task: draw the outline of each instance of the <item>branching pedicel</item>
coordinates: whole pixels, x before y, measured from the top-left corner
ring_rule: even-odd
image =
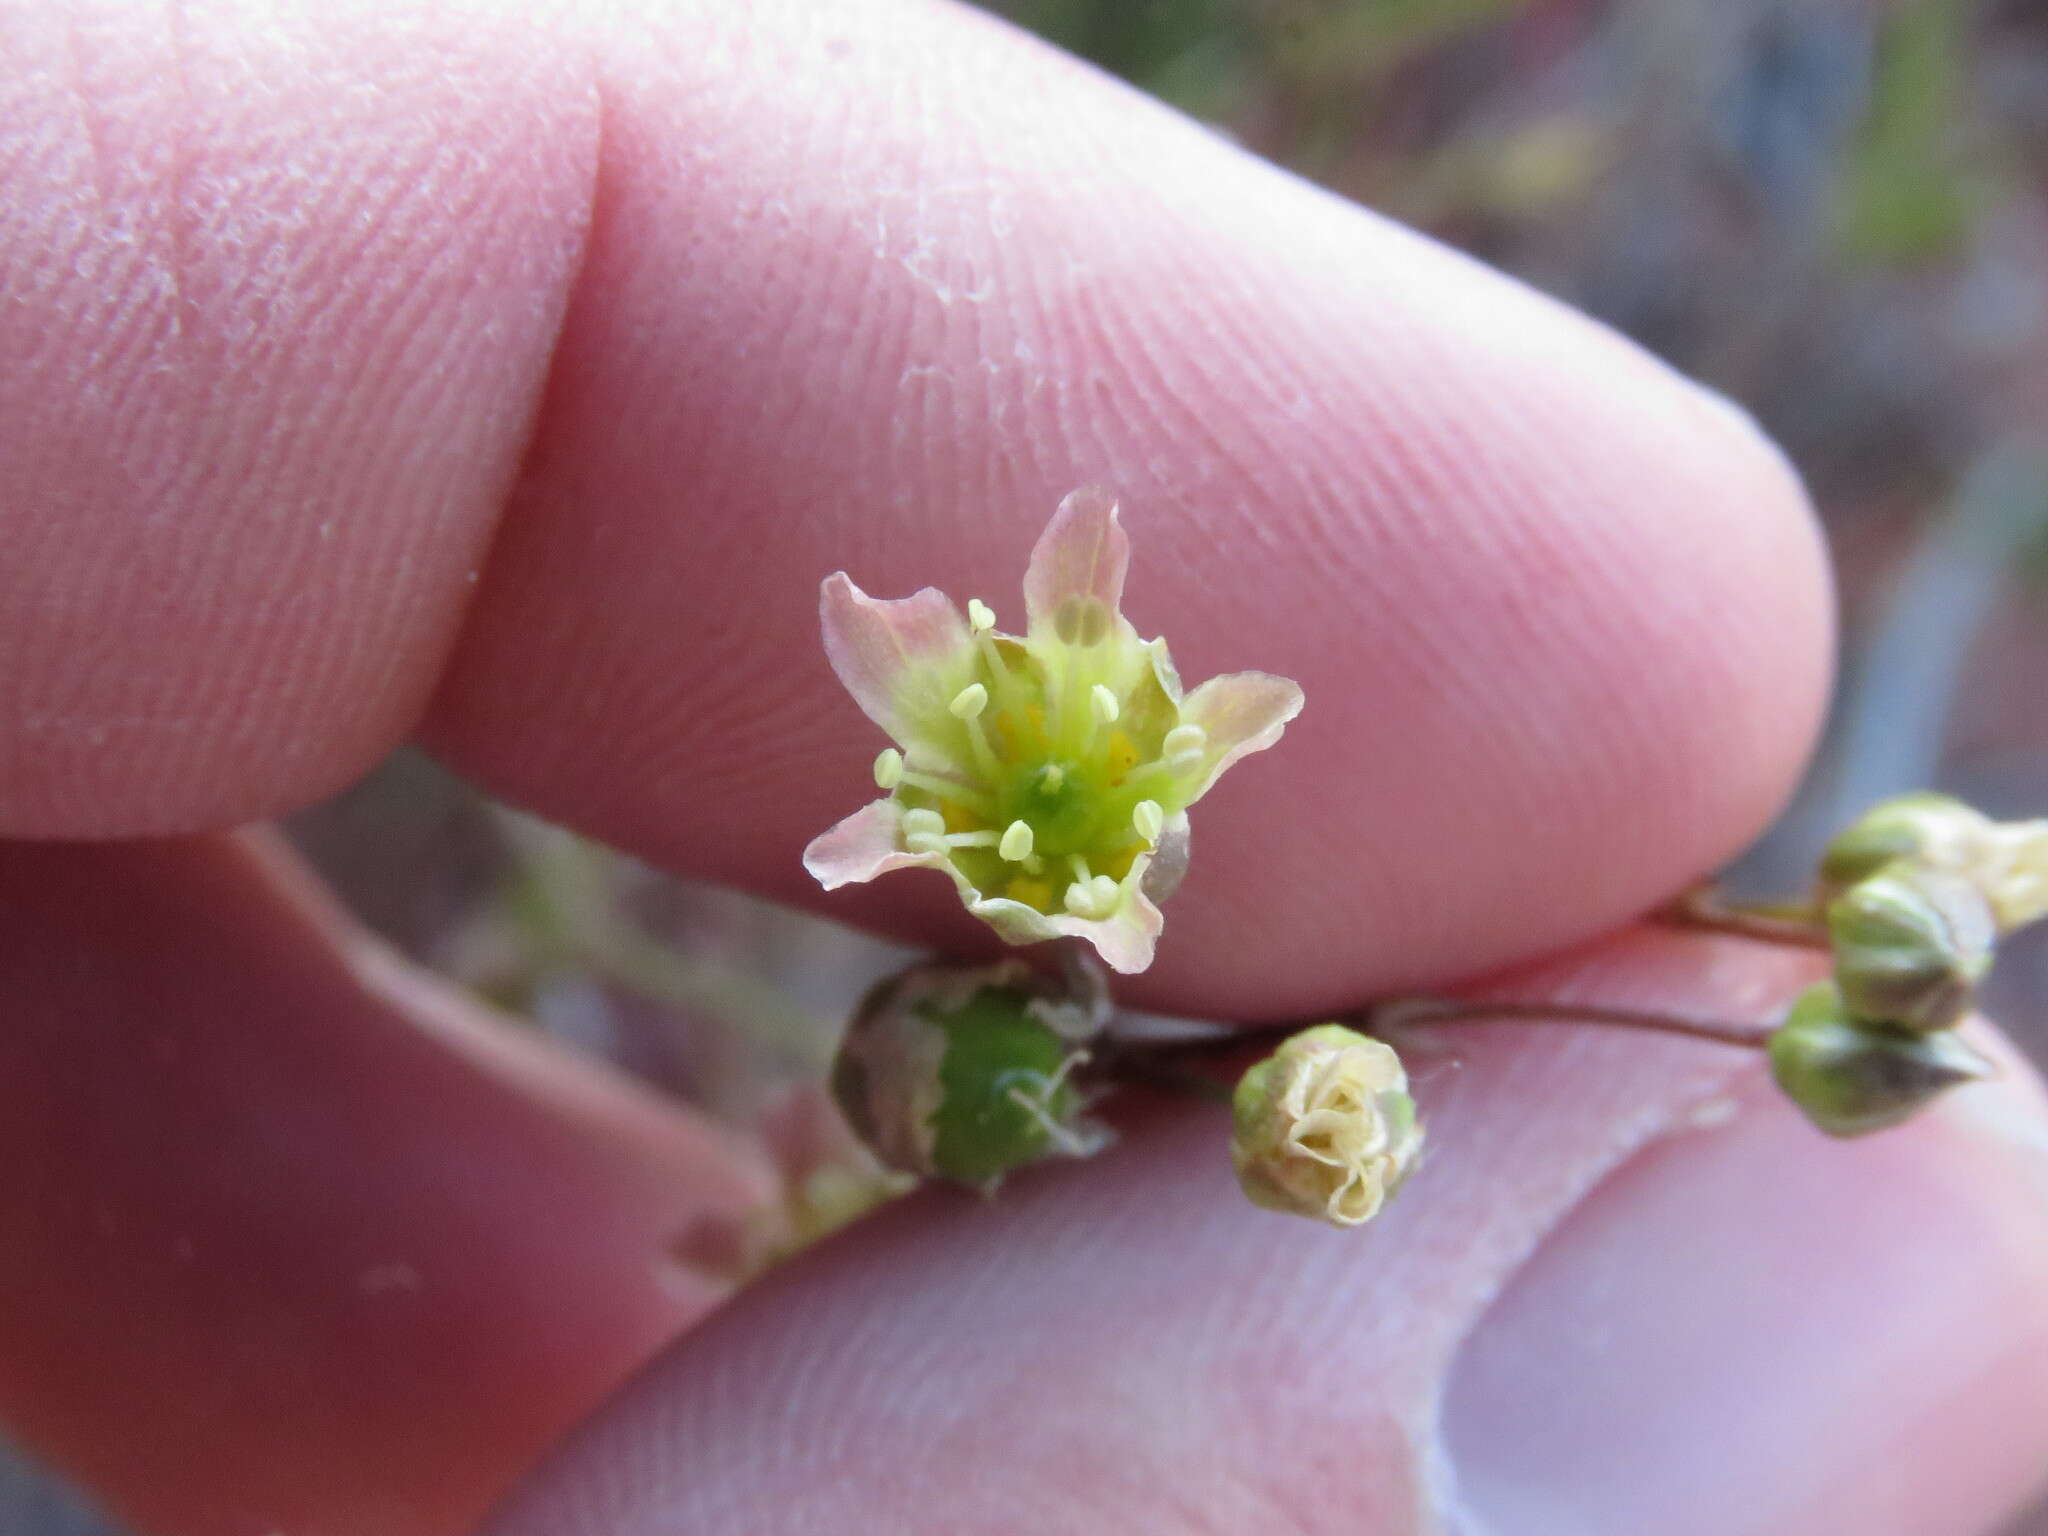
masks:
[[[992,1191],[1010,1170],[1051,1157],[1092,1155],[1111,1138],[1085,1111],[1120,1080],[1206,1084],[1184,1064],[1278,1034],[1280,1046],[1245,1072],[1234,1095],[1232,1157],[1244,1190],[1258,1204],[1350,1227],[1371,1219],[1416,1166],[1424,1137],[1398,1056],[1372,1032],[1431,1023],[1541,1018],[1681,1033],[1726,1045],[1767,1048],[1776,1082],[1822,1131],[1853,1136],[1900,1123],[1945,1089],[1990,1073],[1989,1063],[1955,1036],[2002,934],[2048,915],[2048,821],[2000,824],[1942,795],[1909,795],[1877,807],[1830,843],[1810,898],[1765,909],[1731,906],[1704,889],[1664,912],[1666,922],[1830,949],[1835,975],[1797,997],[1775,1027],[1538,1002],[1393,998],[1338,1021],[1164,1043],[1115,1036],[1105,977],[1084,944],[1120,973],[1146,969],[1164,924],[1159,908],[1188,865],[1190,807],[1239,758],[1273,745],[1303,704],[1297,684],[1260,672],[1230,673],[1184,694],[1162,639],[1142,640],[1119,611],[1130,550],[1110,496],[1081,490],[1063,500],[1033,553],[1024,579],[1026,633],[1004,634],[979,598],[962,613],[934,588],[892,602],[869,598],[842,572],[825,580],[821,606],[826,653],[857,704],[895,741],[874,763],[881,797],[813,841],[804,864],[828,890],[907,867],[946,873],[968,909],[1013,945],[1060,939],[1058,974],[1038,974],[1014,958],[991,966],[935,961],[910,967],[872,990],[849,1027],[834,1073],[834,1093],[860,1137],[890,1167]]]

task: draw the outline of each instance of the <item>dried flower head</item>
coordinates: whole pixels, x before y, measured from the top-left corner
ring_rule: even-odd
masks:
[[[932,868],[950,876],[967,908],[1015,945],[1067,935],[1088,941],[1116,971],[1137,972],[1149,966],[1162,921],[1157,905],[1178,882],[1188,856],[1187,809],[1239,758],[1272,745],[1303,704],[1296,683],[1255,671],[1215,677],[1185,696],[1162,639],[1142,640],[1119,610],[1130,549],[1109,495],[1081,490],[1064,499],[1033,552],[1024,580],[1026,634],[999,633],[988,605],[971,599],[965,616],[935,588],[892,602],[867,597],[843,572],[826,579],[820,600],[827,657],[856,702],[896,743],[875,761],[875,780],[885,795],[815,839],[805,853],[806,868],[829,890],[901,868]]]
[[[1384,1043],[1333,1023],[1300,1031],[1244,1074],[1233,1096],[1233,1161],[1246,1196],[1263,1207],[1314,1217],[1345,1228],[1369,1221],[1402,1183],[1419,1158],[1423,1134],[1396,1051]]]
[[[1880,803],[1835,837],[1824,852],[1820,875],[1824,894],[1831,896],[1899,859],[1950,873],[1973,882],[1989,903],[2000,933],[2007,933],[2048,916],[2048,819],[1999,823],[1958,799],[1931,792],[1916,792]]]
[[[992,1191],[1008,1172],[1049,1157],[1089,1155],[1108,1143],[1108,1131],[1087,1118],[1071,1073],[1087,1056],[1086,1044],[1106,1025],[1110,1011],[1106,984],[1092,963],[1070,962],[1059,977],[1043,977],[1015,958],[992,965],[915,964],[877,984],[864,999],[842,1041],[832,1072],[833,1095],[854,1131],[887,1167]]]

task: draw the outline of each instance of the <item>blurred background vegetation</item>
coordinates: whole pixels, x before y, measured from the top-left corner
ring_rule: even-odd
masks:
[[[1803,471],[1825,518],[1841,571],[1846,677],[1831,738],[1800,800],[1744,872],[1763,889],[1795,884],[1827,830],[1882,793],[1935,783],[2009,814],[2048,809],[2048,332],[2048,0],[991,0],[989,6],[1318,182],[1457,245],[1604,319],[1754,410]],[[736,1123],[761,1129],[789,1173],[786,1207],[700,1256],[707,1267],[743,1272],[875,1197],[882,1188],[839,1133],[814,1091],[843,1005],[895,959],[885,947],[729,893],[687,886],[484,802],[420,757],[402,756],[350,794],[298,818],[293,834],[375,929],[516,1013]],[[2038,931],[2013,943],[1997,977],[1995,1006],[2037,1054],[2048,1059],[2048,943]],[[91,1536],[111,1529],[25,1469],[0,1465],[0,1531]],[[2048,1514],[2014,1530],[2048,1534]]]

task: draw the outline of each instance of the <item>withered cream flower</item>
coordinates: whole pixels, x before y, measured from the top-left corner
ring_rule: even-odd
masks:
[[[2000,932],[2005,934],[2048,916],[2048,818],[2000,823],[1959,800],[1929,791],[1895,797],[1872,808],[1828,844],[1820,871],[1824,895],[1840,891],[1898,859],[1962,877],[1976,886],[1990,906]]]
[[[1111,497],[1084,489],[1064,499],[1034,550],[1024,578],[1025,635],[1002,634],[988,605],[970,599],[965,616],[935,588],[893,602],[868,597],[842,571],[826,579],[820,598],[824,644],[834,669],[862,710],[896,742],[877,758],[873,776],[885,795],[814,840],[805,853],[805,867],[829,890],[904,867],[939,869],[953,880],[967,909],[1015,945],[1067,935],[1086,940],[1119,972],[1140,972],[1150,964],[1163,920],[1157,906],[1179,881],[1188,856],[1188,809],[1238,758],[1273,745],[1302,705],[1301,689],[1289,680],[1254,671],[1216,677],[1184,696],[1163,639],[1143,640],[1119,611],[1130,550]]]
[[[1384,1043],[1333,1023],[1300,1031],[1244,1074],[1233,1096],[1233,1159],[1244,1193],[1256,1204],[1349,1227],[1369,1222],[1404,1180],[1419,1158],[1423,1135],[1398,1054]]]

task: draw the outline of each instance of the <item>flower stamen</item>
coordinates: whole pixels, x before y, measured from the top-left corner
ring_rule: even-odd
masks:
[[[892,791],[902,782],[904,774],[904,761],[901,753],[893,747],[885,749],[876,757],[873,767],[873,777],[877,787],[885,791]]]
[[[901,827],[905,849],[914,854],[944,854],[948,846],[943,816],[937,811],[926,808],[915,808],[902,812]]]
[[[1162,833],[1165,819],[1162,807],[1155,801],[1147,799],[1138,802],[1133,808],[1132,819],[1134,829],[1142,840],[1149,845],[1155,844]]]
[[[1012,822],[1002,835],[998,847],[999,855],[1007,861],[1022,863],[1032,855],[1035,838],[1034,830],[1028,823],[1020,819]]]
[[[1207,745],[1207,733],[1202,726],[1190,722],[1176,726],[1167,732],[1161,742],[1161,756],[1167,763],[1177,766],[1185,759],[1199,755]]]
[[[989,693],[985,685],[975,682],[962,689],[948,705],[949,712],[965,724],[977,766],[984,776],[993,779],[999,775],[998,760],[989,740],[981,717],[988,705]]]

